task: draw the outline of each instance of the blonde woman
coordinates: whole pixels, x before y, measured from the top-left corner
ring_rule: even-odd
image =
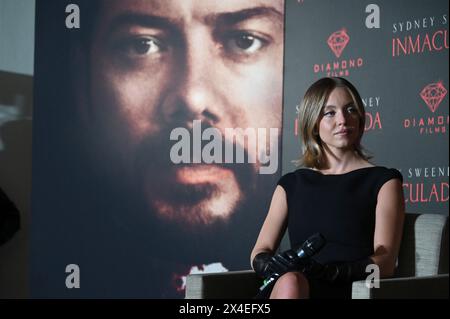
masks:
[[[351,283],[356,280],[364,280],[367,276],[366,267],[372,264],[377,265],[381,278],[393,275],[402,233],[404,214],[404,204],[401,173],[397,170],[373,165],[361,146],[365,117],[363,104],[357,89],[344,78],[323,78],[312,84],[307,91],[300,107],[299,118],[302,146],[301,168],[285,175],[280,179],[274,193],[270,208],[251,255],[252,267],[262,278],[274,273],[281,275],[269,292],[271,298],[351,298]],[[328,243],[312,258],[300,260],[292,250],[276,255],[280,240],[288,227],[292,247],[300,245],[311,235],[318,232],[324,235]]]

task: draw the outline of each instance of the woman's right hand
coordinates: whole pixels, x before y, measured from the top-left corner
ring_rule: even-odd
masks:
[[[302,261],[297,255],[294,250],[290,249],[280,253],[273,255],[268,252],[263,252],[256,255],[254,259],[252,264],[255,271],[259,276],[263,278],[267,278],[273,275],[280,276],[290,271],[297,271],[302,268]]]

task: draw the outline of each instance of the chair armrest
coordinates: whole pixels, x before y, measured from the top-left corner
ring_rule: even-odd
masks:
[[[353,282],[352,287],[352,299],[387,299],[424,298],[449,298],[449,274],[442,274],[442,275],[415,277],[405,277],[397,278],[381,279],[379,288],[368,288],[364,281]]]
[[[194,274],[187,276],[186,283],[186,288],[185,299],[249,299],[255,296],[258,292],[258,288],[262,285],[262,281],[253,270],[246,270],[242,271],[234,271],[218,273]]]

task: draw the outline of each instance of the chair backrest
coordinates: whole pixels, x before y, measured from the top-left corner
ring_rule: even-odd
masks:
[[[403,236],[398,258],[398,264],[396,274],[397,277],[416,276],[427,276],[445,273],[449,272],[448,262],[449,250],[448,241],[449,243],[448,232],[448,216],[436,214],[413,214],[407,213],[405,217]]]

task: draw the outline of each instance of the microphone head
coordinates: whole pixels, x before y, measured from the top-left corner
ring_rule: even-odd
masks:
[[[320,233],[316,233],[308,238],[301,246],[299,250],[298,248],[298,253],[302,252],[302,256],[304,254],[309,257],[310,257],[320,251],[326,243],[326,240],[324,236]]]

